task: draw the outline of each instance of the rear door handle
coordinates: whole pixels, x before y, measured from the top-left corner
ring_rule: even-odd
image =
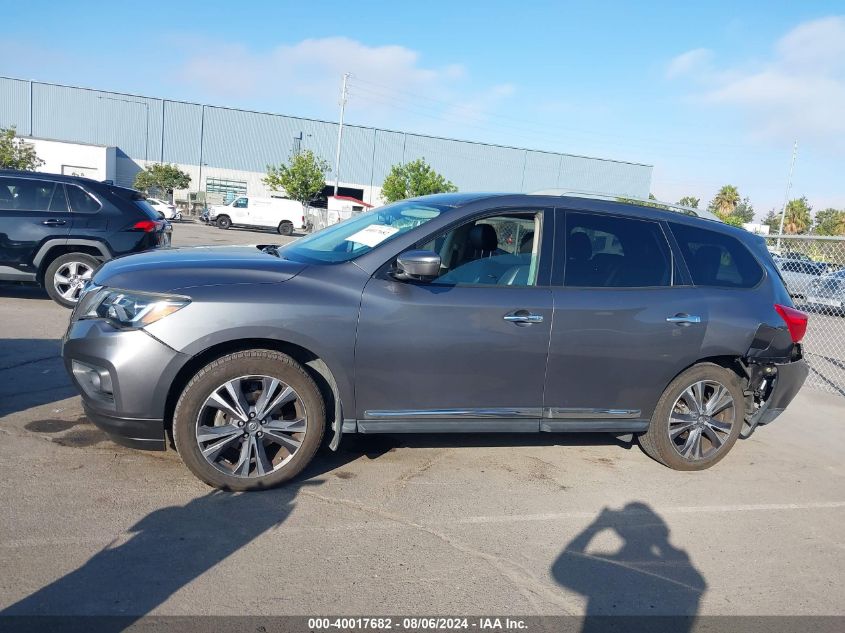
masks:
[[[673,316],[667,317],[666,320],[667,322],[672,323],[679,325],[685,325],[696,324],[701,322],[701,317],[696,315],[691,315],[684,313],[680,313]]]
[[[42,222],[43,225],[50,226],[62,226],[68,223],[64,220],[58,219],[47,219]]]
[[[532,313],[526,310],[517,310],[507,314],[502,318],[506,321],[518,324],[525,324],[542,323],[545,318],[541,315]]]

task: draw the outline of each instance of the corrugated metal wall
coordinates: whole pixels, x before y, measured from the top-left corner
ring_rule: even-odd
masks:
[[[166,100],[0,77],[0,128],[15,124],[20,134],[66,141],[116,146],[119,150],[118,180],[130,180],[137,168],[131,160],[163,161],[196,166],[200,165],[246,172],[264,172],[268,164],[285,161],[297,145],[310,149],[333,165],[337,132],[337,123]],[[463,190],[528,191],[553,187],[560,187],[640,197],[649,195],[652,166],[447,139],[350,125],[344,127],[340,177],[342,182],[379,186],[392,165],[422,157]]]

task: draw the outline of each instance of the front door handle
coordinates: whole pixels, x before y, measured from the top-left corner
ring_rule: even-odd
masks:
[[[42,222],[42,224],[46,226],[62,226],[68,223],[64,220],[58,219],[48,219]]]
[[[532,313],[526,310],[520,309],[504,315],[503,319],[506,321],[518,324],[525,324],[542,323],[545,318],[541,315]]]
[[[666,320],[667,322],[672,323],[679,325],[685,325],[696,324],[701,322],[701,317],[696,315],[691,315],[684,313],[680,313],[673,316],[667,317]]]

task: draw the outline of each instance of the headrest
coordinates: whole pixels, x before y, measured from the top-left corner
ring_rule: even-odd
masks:
[[[488,224],[478,224],[471,228],[469,236],[470,244],[474,250],[487,251],[494,251],[498,246],[498,237],[494,228]]]
[[[592,256],[592,244],[588,236],[581,231],[570,234],[567,246],[567,258],[571,260],[577,260],[584,261],[589,260]]]

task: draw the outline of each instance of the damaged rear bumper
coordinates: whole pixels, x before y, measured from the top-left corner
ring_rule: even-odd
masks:
[[[809,367],[802,358],[791,362],[768,365],[766,369],[772,382],[771,387],[766,398],[755,412],[746,418],[745,426],[743,435],[747,437],[758,426],[768,424],[777,418],[791,402],[803,385],[809,373]]]

